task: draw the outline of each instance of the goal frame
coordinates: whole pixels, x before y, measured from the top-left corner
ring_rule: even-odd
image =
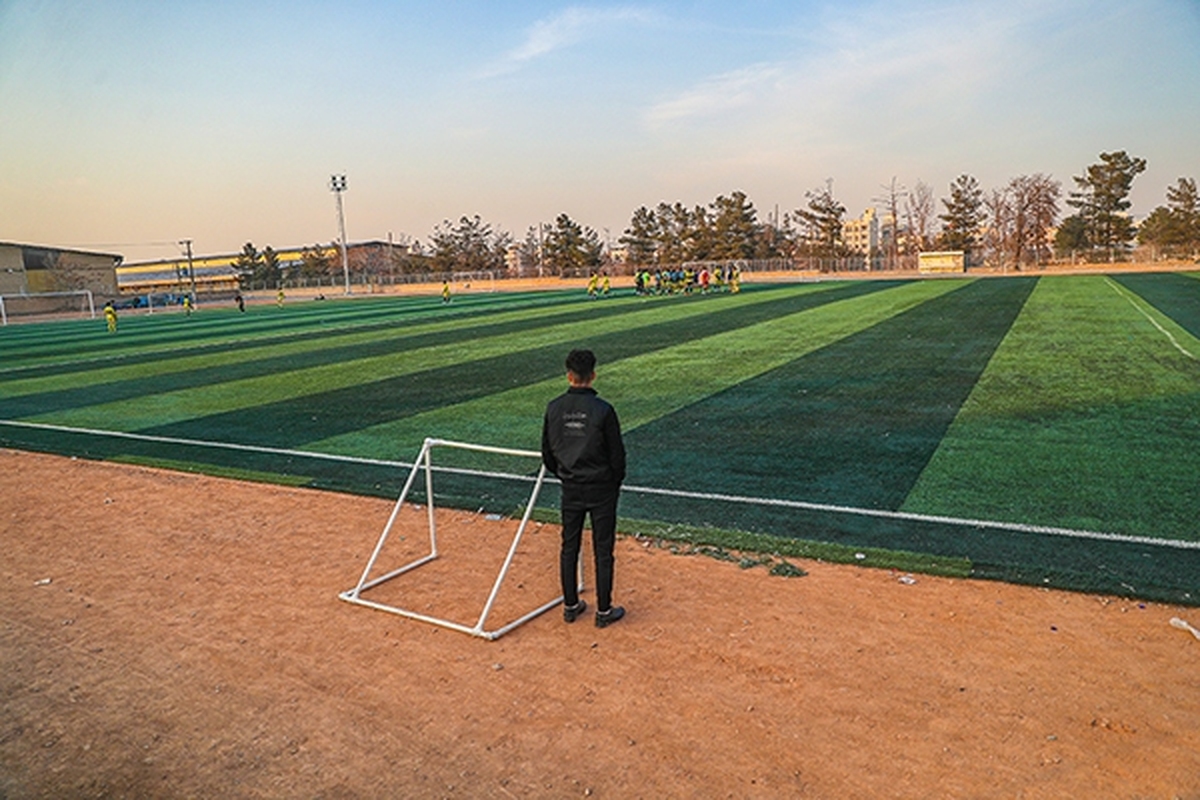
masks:
[[[77,290],[55,291],[49,292],[22,292],[5,294],[0,294],[0,325],[8,326],[8,314],[5,299],[28,299],[79,296],[87,299],[87,312],[92,320],[96,318],[94,296],[92,290]]]
[[[546,470],[539,452],[498,447],[434,438],[426,438],[374,549],[355,587],[340,593],[338,597],[344,601],[428,623],[489,640],[494,640],[562,603],[564,599],[562,595],[539,606],[516,619],[493,629],[487,628],[487,622],[526,529],[546,478]],[[438,558],[437,535],[434,498],[432,451],[439,446],[512,456],[539,458],[539,468],[528,500],[504,561],[492,586],[482,611],[473,627],[399,606],[374,601],[363,597],[362,593],[420,567]],[[418,476],[423,470],[425,478],[427,524],[429,529],[429,552],[412,561],[377,577],[370,577],[406,499]],[[511,478],[516,476],[492,474],[495,478]],[[579,589],[584,588],[580,578]]]

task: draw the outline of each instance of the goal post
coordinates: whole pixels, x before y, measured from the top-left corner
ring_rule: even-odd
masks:
[[[338,595],[345,601],[451,629],[493,641],[563,602],[562,595],[545,602],[514,620],[494,628],[487,628],[488,620],[511,566],[546,478],[546,468],[540,462],[541,454],[536,452],[432,438],[426,438],[379,538],[356,585]],[[433,462],[433,454],[436,448],[451,448],[507,456],[538,458],[539,467],[517,529],[475,625],[467,625],[399,606],[368,599],[362,594],[439,558],[434,497],[434,477],[438,469]],[[428,552],[408,563],[372,578],[378,562],[406,499],[422,472],[424,477],[426,517],[429,534]],[[478,472],[479,477],[512,478],[517,476]]]
[[[48,315],[66,312],[76,312],[94,319],[96,315],[93,292],[89,290],[72,290],[68,291],[4,294],[0,294],[0,325],[8,325],[10,317]]]

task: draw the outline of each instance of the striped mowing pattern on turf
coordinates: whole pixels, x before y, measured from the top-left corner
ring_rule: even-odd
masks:
[[[535,449],[544,402],[562,389],[562,356],[571,346],[591,346],[601,359],[599,388],[620,409],[631,455],[631,481],[696,496],[632,496],[622,507],[623,516],[970,558],[984,575],[1093,588],[1184,599],[1194,591],[1200,565],[1145,556],[1133,541],[1035,544],[994,531],[948,528],[931,519],[893,517],[846,523],[811,505],[848,505],[912,515],[969,517],[1196,542],[1196,492],[1182,489],[1196,477],[1198,370],[1161,332],[1167,329],[1185,349],[1196,349],[1200,281],[1179,274],[1111,277],[827,283],[751,288],[739,295],[588,301],[580,293],[462,296],[447,308],[431,298],[371,299],[249,307],[247,313],[205,306],[196,314],[123,315],[116,337],[89,320],[0,330],[0,418],[286,449],[304,449],[386,461],[410,459],[425,435]],[[390,477],[364,464],[318,467],[266,453],[217,454],[182,445],[71,439],[70,434],[4,429],[2,443],[277,480],[388,494]],[[711,499],[720,495],[773,497],[800,508],[758,508]],[[490,490],[464,484],[463,500]]]

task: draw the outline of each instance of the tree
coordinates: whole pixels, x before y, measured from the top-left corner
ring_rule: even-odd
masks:
[[[984,195],[983,204],[986,225],[982,235],[982,243],[986,259],[993,263],[1002,265],[1006,263],[1014,236],[1014,210],[1010,193],[1003,189],[994,189]]]
[[[1054,246],[1056,254],[1061,258],[1082,251],[1090,250],[1092,246],[1087,222],[1081,215],[1072,215],[1064,218],[1055,235]]]
[[[629,227],[625,229],[624,234],[618,241],[628,249],[628,260],[630,264],[643,266],[655,263],[658,250],[658,239],[659,235],[658,220],[654,213],[644,206],[640,206],[632,215]]]
[[[815,254],[832,258],[840,254],[840,245],[844,216],[847,210],[832,195],[832,180],[825,189],[806,191],[807,208],[797,209],[795,214],[803,229],[803,236]]]
[[[908,239],[906,246],[907,251],[919,253],[932,248],[934,237],[934,214],[935,206],[933,188],[919,180],[905,198],[904,209]]]
[[[597,233],[592,228],[585,228],[570,218],[565,212],[556,217],[555,223],[546,238],[544,246],[544,260],[549,267],[560,275],[598,267],[602,261],[603,245]]]
[[[260,273],[262,262],[262,256],[251,242],[247,242],[244,246],[242,251],[234,262],[233,267],[241,288],[249,288],[255,280],[255,276]]]
[[[745,259],[753,258],[758,248],[762,229],[756,218],[757,211],[742,191],[734,191],[728,196],[720,195],[710,205],[711,212],[710,243],[708,258],[720,260]]]
[[[310,247],[306,247],[302,249],[300,266],[299,271],[300,277],[306,280],[319,280],[328,276],[333,272],[334,264],[333,254],[335,245],[330,245],[329,250],[319,244],[315,244]]]
[[[1088,238],[1094,248],[1107,250],[1111,257],[1115,251],[1125,249],[1134,237],[1134,225],[1126,212],[1132,205],[1128,199],[1134,178],[1146,169],[1146,159],[1131,157],[1124,151],[1100,154],[1100,163],[1088,166],[1084,175],[1072,177],[1079,189],[1070,193],[1067,204],[1078,210],[1080,217],[1087,226]]]
[[[1152,245],[1161,249],[1167,255],[1180,256],[1195,255],[1200,249],[1200,200],[1195,179],[1179,178],[1175,186],[1167,188],[1167,205],[1157,207],[1139,227],[1137,236],[1140,243]]]
[[[475,272],[504,269],[505,257],[510,238],[507,233],[493,230],[478,214],[473,217],[462,216],[456,225],[446,220],[435,228],[430,238],[433,249],[432,259],[435,270],[442,272]]]
[[[886,269],[897,269],[899,260],[900,240],[899,226],[900,222],[901,205],[907,197],[908,193],[905,187],[897,183],[897,179],[894,175],[889,184],[880,186],[884,194],[874,200],[884,207],[886,216],[884,223],[884,237],[886,265]]]
[[[261,264],[254,276],[254,282],[262,284],[270,288],[276,288],[280,283],[281,275],[279,258],[277,252],[268,244],[261,253]]]
[[[690,259],[690,242],[694,237],[691,212],[679,202],[669,205],[664,202],[657,205],[655,212],[657,227],[657,259],[659,264],[678,264]]]
[[[1011,180],[1005,191],[1011,211],[1011,229],[1005,257],[1019,270],[1024,263],[1031,262],[1038,263],[1047,255],[1049,231],[1054,227],[1058,214],[1058,201],[1061,191],[1061,184],[1045,174],[1036,173],[1028,176],[1019,176]]]
[[[943,228],[940,238],[940,244],[944,249],[968,252],[975,248],[984,216],[983,192],[975,178],[963,173],[950,185],[950,198],[941,200],[946,212],[937,216],[943,222]]]

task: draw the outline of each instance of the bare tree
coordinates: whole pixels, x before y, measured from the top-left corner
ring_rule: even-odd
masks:
[[[885,239],[886,269],[893,270],[898,268],[900,244],[900,219],[902,203],[907,205],[909,197],[906,187],[897,183],[897,179],[894,175],[889,184],[880,186],[884,193],[872,200],[884,207],[886,215],[881,233]]]
[[[1049,252],[1048,234],[1057,221],[1061,184],[1044,173],[1014,177],[1003,190],[994,190],[988,204],[990,223],[994,225],[999,221],[993,212],[993,206],[1002,201],[1006,211],[1002,236],[991,238],[1000,241],[1000,249],[993,254],[998,264],[1010,264],[1019,271],[1025,263],[1040,263]]]
[[[1014,211],[1011,195],[1007,187],[1003,189],[993,189],[983,196],[984,217],[983,246],[986,260],[997,266],[1006,267],[1015,236]]]
[[[934,193],[932,187],[918,179],[912,190],[905,195],[904,212],[906,220],[907,238],[906,250],[916,253],[930,248],[935,233],[933,229],[934,221]]]

